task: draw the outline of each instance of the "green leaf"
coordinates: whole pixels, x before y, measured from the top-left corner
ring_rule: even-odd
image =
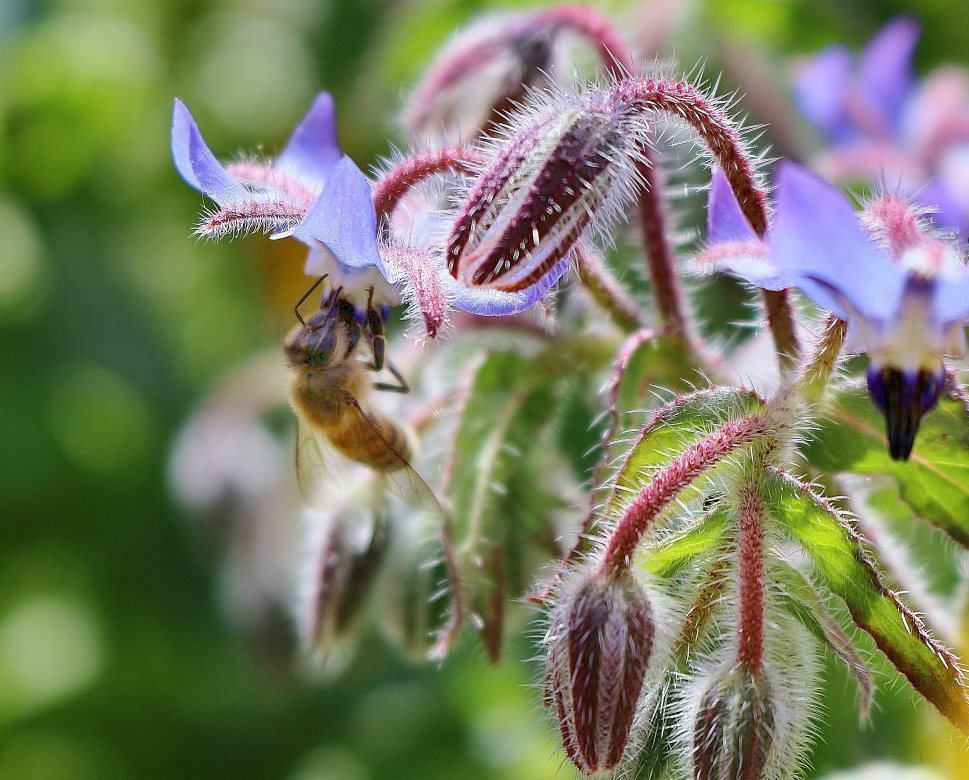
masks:
[[[781,586],[782,602],[789,612],[798,620],[824,645],[841,660],[857,682],[860,694],[859,706],[862,717],[867,717],[870,712],[874,689],[874,684],[871,672],[858,649],[806,577],[799,571],[786,562],[778,560],[772,564],[771,574]]]
[[[923,623],[884,582],[865,549],[861,538],[848,520],[808,487],[780,471],[770,473],[765,483],[765,502],[780,523],[813,559],[831,591],[844,600],[855,623],[872,636],[877,646],[920,693],[959,728],[969,734],[969,700],[963,676],[958,668],[958,658],[933,638]]]
[[[908,462],[894,461],[889,457],[883,418],[863,390],[838,393],[828,415],[805,449],[806,455],[812,465],[831,473],[847,471],[864,474],[888,473],[897,480],[902,499],[911,506],[915,513],[942,530],[963,546],[969,547],[969,419],[960,403],[943,398],[936,409],[924,416],[912,456]]]
[[[473,614],[490,657],[496,659],[500,650],[503,608],[506,599],[518,594],[508,592],[508,573],[517,571],[529,548],[544,544],[548,535],[543,508],[556,509],[554,501],[542,501],[540,508],[530,499],[540,495],[540,484],[531,467],[541,461],[535,450],[550,446],[544,434],[555,413],[566,373],[538,369],[537,360],[514,353],[498,353],[487,356],[474,371],[459,416],[445,490],[450,517],[446,534],[458,619],[468,612]],[[531,481],[531,493],[521,485],[526,473]]]
[[[625,459],[618,468],[611,491],[602,513],[605,518],[619,515],[628,496],[634,494],[642,484],[650,479],[653,473],[667,464],[669,460],[725,422],[754,414],[764,406],[762,400],[752,391],[731,387],[713,387],[678,397],[656,411],[627,452]]]
[[[715,551],[721,545],[729,514],[726,508],[721,506],[669,540],[662,543],[659,547],[645,550],[643,554],[642,565],[648,571],[665,579],[676,576],[686,565]]]

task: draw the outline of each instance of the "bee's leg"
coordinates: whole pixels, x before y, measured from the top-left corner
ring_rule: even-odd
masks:
[[[373,288],[371,286],[366,317],[366,327],[373,354],[372,370],[378,372],[383,370],[385,362],[385,346],[384,323],[383,319],[379,312],[372,307]]]
[[[390,363],[386,363],[386,368],[392,375],[399,384],[393,384],[378,382],[374,384],[374,388],[378,390],[391,392],[406,393],[410,393],[410,386],[397,368]]]
[[[305,322],[299,310],[302,305],[307,299],[320,285],[324,280],[328,278],[328,274],[324,274],[323,276],[319,277],[316,281],[295,305],[293,311],[300,324],[305,327]]]
[[[349,301],[341,298],[339,316],[345,327],[348,335],[348,339],[347,348],[345,354],[345,359],[349,358],[363,334],[363,324],[357,316],[355,309]]]

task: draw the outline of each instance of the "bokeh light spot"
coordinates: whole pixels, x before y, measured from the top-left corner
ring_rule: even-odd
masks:
[[[146,404],[136,389],[125,379],[119,375],[99,367],[87,365],[79,365],[63,371],[54,393],[51,414],[52,431],[65,453],[79,465],[90,471],[113,475],[127,470],[137,463],[144,455],[152,424]]]
[[[70,695],[82,689],[92,681],[101,667],[102,657],[101,643],[91,612],[79,603],[62,597],[45,595],[31,597],[14,605],[0,622],[0,679],[4,679],[5,703],[13,710],[32,710]]]

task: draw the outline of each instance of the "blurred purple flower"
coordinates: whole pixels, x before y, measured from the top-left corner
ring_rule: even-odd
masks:
[[[845,47],[838,45],[827,48],[803,64],[796,77],[795,94],[802,111],[832,142],[839,143],[858,137],[889,137],[897,134],[905,105],[913,92],[912,55],[920,33],[918,22],[908,17],[898,17],[887,24],[871,39],[860,56],[856,57]]]
[[[942,67],[917,83],[911,59],[921,31],[916,20],[902,15],[887,23],[869,42],[860,55],[855,56],[844,46],[831,46],[803,63],[796,74],[794,90],[799,107],[832,146],[820,156],[815,167],[829,178],[897,181],[911,190],[920,204],[938,210],[933,219],[941,227],[956,228],[964,235],[969,229],[969,180],[965,176],[969,147],[969,81],[962,70]]]
[[[922,415],[936,404],[943,379],[942,355],[963,355],[965,347],[962,325],[969,315],[969,274],[953,244],[925,232],[920,209],[895,196],[882,196],[858,213],[839,191],[802,167],[785,161],[779,165],[775,183],[775,214],[765,239],[759,239],[744,217],[723,172],[715,172],[708,205],[708,247],[697,260],[701,266],[727,269],[761,288],[776,290],[793,285],[818,305],[849,324],[849,346],[870,354],[869,387],[873,398],[886,415],[892,456],[907,459]]]
[[[388,274],[381,259],[376,234],[376,218],[368,180],[352,159],[341,153],[337,140],[334,105],[329,93],[320,93],[275,160],[246,159],[223,166],[210,151],[186,105],[175,99],[172,127],[172,152],[177,170],[189,184],[212,199],[220,208],[205,215],[196,232],[218,239],[226,235],[258,231],[271,232],[273,238],[294,237],[311,247],[305,273],[316,276],[330,274],[333,285],[354,289],[380,287],[384,298],[395,298],[387,286]]]

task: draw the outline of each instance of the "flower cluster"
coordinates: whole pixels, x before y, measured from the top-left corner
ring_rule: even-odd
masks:
[[[934,222],[943,227],[956,228],[964,238],[969,228],[969,190],[965,185],[969,163],[969,75],[955,67],[938,68],[919,82],[914,76],[912,60],[921,29],[911,17],[899,17],[885,25],[871,40],[857,58],[844,46],[834,45],[802,63],[795,78],[795,95],[802,112],[822,133],[830,145],[817,159],[818,170],[835,179],[897,182],[912,193],[919,204],[934,211]]]
[[[369,177],[337,145],[333,101],[322,92],[276,159],[218,163],[183,103],[175,103],[171,150],[182,178],[217,204],[196,230],[206,237],[260,231],[308,245],[307,274],[323,280],[319,309],[286,338],[291,404],[299,420],[298,471],[314,540],[303,580],[302,630],[307,644],[324,656],[351,651],[362,627],[375,620],[411,656],[442,659],[463,632],[474,633],[492,661],[503,653],[514,607],[525,596],[542,611],[543,701],[569,759],[582,774],[782,780],[799,776],[821,693],[818,651],[832,652],[857,682],[862,716],[870,709],[874,678],[854,636],[865,632],[906,681],[956,727],[969,734],[969,696],[959,659],[939,638],[924,607],[909,606],[903,572],[889,567],[860,496],[834,500],[797,475],[806,470],[828,486],[850,473],[893,478],[901,501],[960,546],[969,547],[969,503],[962,483],[969,464],[969,394],[947,361],[965,355],[963,328],[969,317],[969,275],[959,243],[933,226],[926,205],[886,191],[855,204],[816,173],[786,160],[775,165],[770,198],[764,160],[724,103],[702,85],[639,72],[638,57],[600,13],[567,4],[514,14],[460,36],[430,66],[407,108],[405,124],[413,149]],[[829,51],[807,66],[799,83],[800,101],[840,148],[898,136],[918,101],[908,64],[918,28],[902,19],[881,33],[857,64],[843,48]],[[734,352],[702,340],[679,279],[688,266],[695,284],[722,285],[712,272],[726,271],[756,287],[774,352],[760,354],[758,393],[733,374]],[[662,157],[655,140],[670,129],[692,139],[709,180],[706,236],[692,259],[674,243],[662,182]],[[581,88],[565,84],[554,67],[566,32],[592,43],[604,73]],[[416,345],[396,336],[391,308],[406,303],[425,331]],[[642,262],[612,246],[635,221],[642,234]],[[178,462],[204,462],[210,445],[196,435],[179,448]],[[595,466],[581,452],[598,442]]]

